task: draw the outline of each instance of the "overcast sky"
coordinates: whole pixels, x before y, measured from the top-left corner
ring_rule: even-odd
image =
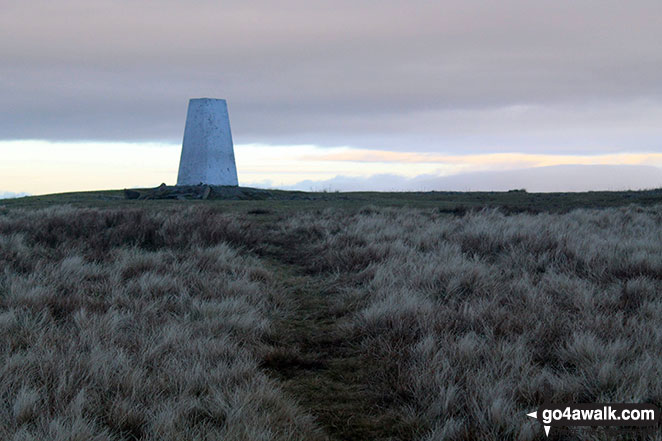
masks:
[[[227,98],[236,146],[256,144],[288,153],[287,145],[446,155],[488,155],[510,153],[525,155],[617,155],[662,153],[662,0],[543,0],[349,1],[219,1],[0,0],[0,142],[0,155],[17,146],[7,141],[104,142],[120,143],[180,145],[188,99],[192,97]],[[6,185],[0,181],[0,191],[26,191]],[[361,176],[370,176],[372,168],[364,167]]]

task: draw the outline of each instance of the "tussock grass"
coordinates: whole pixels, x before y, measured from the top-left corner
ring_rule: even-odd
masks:
[[[346,283],[341,303],[356,305],[356,313],[341,327],[347,339],[357,341],[373,374],[368,381],[376,403],[388,408],[398,407],[402,416],[414,414],[425,431],[420,440],[528,440],[542,438],[540,427],[524,415],[546,400],[557,402],[650,402],[662,405],[662,358],[658,355],[662,342],[662,207],[632,208],[573,211],[567,214],[520,214],[507,216],[496,210],[473,211],[461,217],[449,217],[426,211],[371,208],[350,216],[332,212],[298,216],[283,227],[285,231],[319,231],[318,240],[310,243],[307,261],[302,262],[312,272],[342,275]],[[584,431],[581,439],[600,439],[596,432]]]
[[[0,439],[109,440],[305,440],[326,439],[318,424],[334,439],[445,440],[543,440],[542,428],[524,415],[546,400],[558,402],[647,402],[662,406],[661,358],[662,336],[662,206],[575,210],[567,213],[526,213],[489,209],[448,213],[442,209],[365,207],[354,210],[316,208],[294,212],[266,211],[226,214],[209,207],[173,205],[153,208],[98,209],[62,207],[34,210],[12,208],[0,212],[0,360]],[[582,430],[566,436],[600,440],[596,431]]]
[[[272,320],[283,315],[289,301],[273,289],[274,274],[255,259],[239,252],[231,244],[251,244],[243,224],[209,211],[160,212],[151,214],[138,210],[98,210],[57,207],[38,211],[12,211],[0,217],[0,337],[0,366],[0,439],[11,440],[307,440],[320,438],[310,417],[306,416],[258,366],[265,340],[272,331]]]

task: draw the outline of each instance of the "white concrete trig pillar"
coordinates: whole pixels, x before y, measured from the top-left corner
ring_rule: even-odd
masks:
[[[189,100],[187,116],[178,175],[177,185],[196,185],[200,183],[212,185],[238,186],[238,181],[227,104],[224,99],[199,98]]]

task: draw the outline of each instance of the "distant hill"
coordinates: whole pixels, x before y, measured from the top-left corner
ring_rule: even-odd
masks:
[[[412,191],[506,191],[512,189],[524,188],[531,192],[617,191],[658,188],[662,187],[662,169],[653,166],[633,165],[560,165],[552,166],[503,171],[476,172],[445,176],[423,175],[411,179],[395,175],[377,175],[366,178],[357,178],[340,176],[324,181],[303,181],[289,188],[302,190],[361,191],[391,191],[395,190]]]

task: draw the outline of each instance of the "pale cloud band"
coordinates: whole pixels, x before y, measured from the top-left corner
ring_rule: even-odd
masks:
[[[300,158],[307,161],[355,162],[378,163],[416,163],[454,165],[459,165],[472,170],[499,168],[535,167],[576,164],[591,165],[599,164],[606,165],[657,165],[662,166],[662,153],[629,153],[590,155],[565,155],[514,153],[498,153],[474,155],[442,155],[430,153],[408,152],[397,152],[346,148],[330,153],[328,148],[316,155],[308,155]]]
[[[240,184],[265,187],[295,188],[305,190],[339,189],[346,190],[372,189],[399,190],[489,189],[487,181],[481,179],[488,175],[474,176],[468,181],[459,180],[458,176],[479,172],[490,173],[510,171],[511,183],[529,182],[528,188],[543,191],[598,188],[607,189],[642,188],[662,185],[662,179],[657,180],[655,169],[628,168],[624,166],[649,166],[662,167],[662,153],[649,152],[590,155],[565,155],[510,153],[495,153],[460,155],[357,149],[347,147],[321,148],[313,145],[279,146],[256,144],[239,144],[235,148]],[[153,143],[53,142],[28,140],[0,142],[0,191],[6,192],[39,194],[60,192],[155,186],[162,182],[175,184],[180,151],[180,145]],[[549,177],[536,184],[535,175],[523,175],[515,170],[568,165],[584,165],[621,166],[604,175],[586,172],[584,185],[560,187]],[[507,189],[509,184],[495,181],[499,176],[494,175],[494,189]],[[578,173],[576,169],[554,169],[556,173]],[[621,179],[617,182],[609,179],[620,173]],[[643,173],[647,176],[644,180],[633,179]],[[482,182],[483,188],[470,183]]]

